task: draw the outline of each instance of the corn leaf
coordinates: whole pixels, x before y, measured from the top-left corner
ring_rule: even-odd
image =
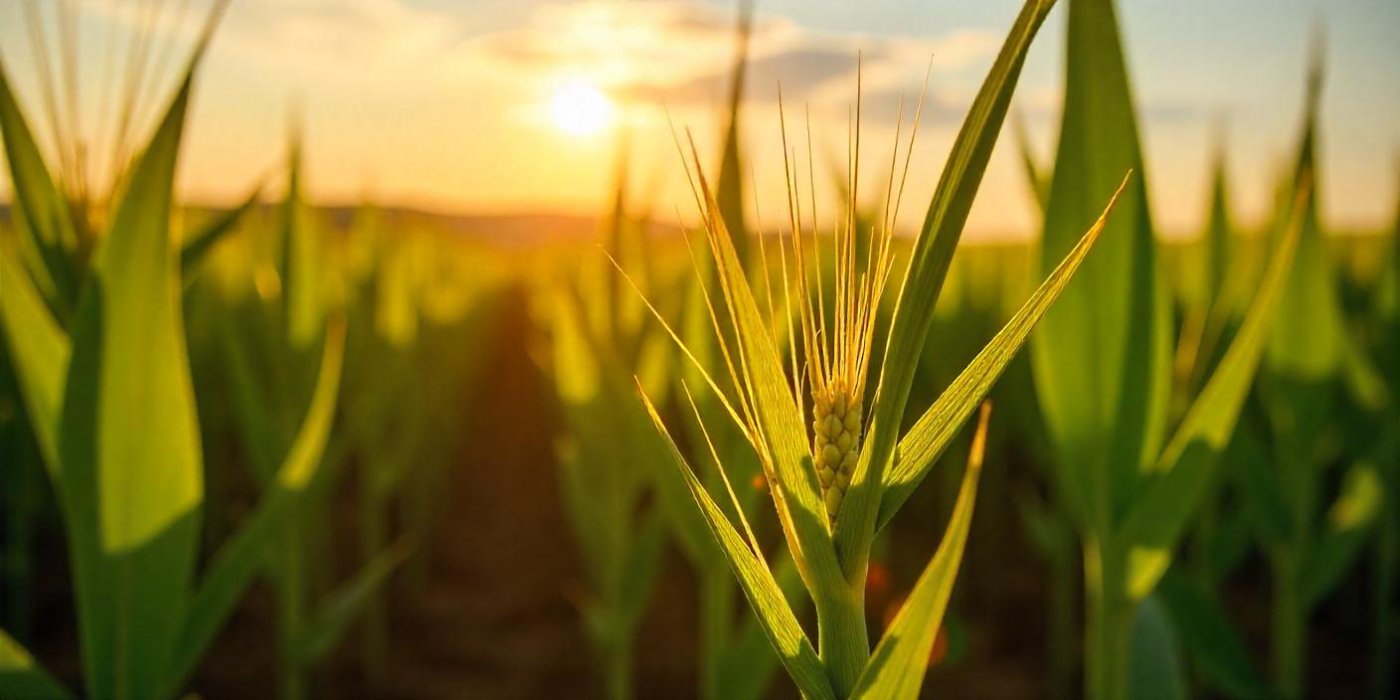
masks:
[[[866,668],[858,680],[852,696],[871,700],[915,698],[919,696],[927,666],[958,571],[971,523],[983,459],[989,410],[984,407],[952,516],[938,549],[874,651]]]
[[[1101,215],[1059,265],[1006,324],[920,418],[899,443],[896,460],[883,494],[877,529],[883,528],[921,481],[958,432],[963,423],[989,391],[1029,336],[1032,330],[1072,278],[1102,231],[1118,195],[1127,185],[1126,177]]]
[[[1134,503],[1121,529],[1122,543],[1133,548],[1129,587],[1139,596],[1147,595],[1170,563],[1171,550],[1204,491],[1220,455],[1226,450],[1263,354],[1271,326],[1298,247],[1302,222],[1295,219],[1273,252],[1264,279],[1230,347],[1162,453],[1147,492]],[[1312,197],[1308,189],[1297,193],[1299,202]]]
[[[302,495],[311,484],[320,468],[336,407],[343,367],[345,330],[343,322],[331,324],[327,333],[314,395],[300,429],[274,480],[249,517],[233,537],[219,549],[208,568],[183,622],[169,677],[169,691],[173,694],[194,669],[266,559],[266,553],[296,514]]]
[[[1121,198],[1097,248],[1041,323],[1032,350],[1035,381],[1071,512],[1081,524],[1106,537],[1120,509],[1133,492],[1139,473],[1157,453],[1166,418],[1172,340],[1164,281],[1159,274],[1135,113],[1113,5],[1109,0],[1076,0],[1069,4],[1065,105],[1040,254],[1041,270],[1047,270],[1067,252],[1126,171],[1137,174]]]
[[[169,233],[173,177],[192,78],[188,73],[149,146],[137,162],[98,255],[96,271],[83,291],[73,329],[73,354],[65,389],[59,449],[70,520],[69,533],[74,566],[85,671],[89,694],[100,697],[150,697],[159,693],[188,599],[198,543],[203,476],[198,427],[180,310],[179,284]]]
[[[41,667],[27,650],[4,631],[0,629],[0,697],[30,700],[60,700],[72,697],[71,693],[54,679],[45,669]]]
[[[1131,648],[1128,658],[1127,696],[1139,700],[1183,700],[1187,695],[1176,634],[1170,618],[1159,601],[1153,596],[1146,599],[1139,605],[1132,623]]]
[[[1280,303],[1282,311],[1272,329],[1266,353],[1266,365],[1272,373],[1301,381],[1317,381],[1331,377],[1340,369],[1343,358],[1343,340],[1346,335],[1331,261],[1323,237],[1318,210],[1318,197],[1312,196],[1301,202],[1286,203],[1285,221],[1300,217],[1302,222],[1296,262],[1289,274]],[[1294,173],[1294,188],[1306,182],[1315,193],[1319,188],[1316,164],[1316,130],[1322,82],[1321,60],[1316,58],[1312,62],[1307,91],[1307,108],[1303,133]]]
[[[68,258],[76,242],[75,231],[66,200],[53,181],[30,129],[15,99],[5,67],[0,62],[0,127],[13,190],[13,202],[18,215],[17,228],[22,237],[21,249],[36,254],[27,267],[34,277],[36,286],[46,297],[46,301],[59,315],[67,314],[78,295],[78,285],[73,273],[75,263]]]
[[[767,638],[764,629],[755,616],[745,616],[740,628],[731,635],[730,642],[721,659],[716,684],[716,697],[739,700],[750,698],[755,700],[765,697],[779,664],[779,660]],[[800,575],[790,557],[784,556],[773,568],[773,575],[789,605],[796,611],[807,599]]]
[[[182,275],[188,281],[197,270],[202,261],[222,238],[235,229],[244,216],[256,206],[261,192],[260,186],[239,206],[214,218],[188,238],[183,244],[180,254],[180,260]]]
[[[372,558],[363,568],[333,591],[320,606],[317,614],[310,627],[303,631],[304,638],[300,642],[302,660],[306,662],[314,662],[324,658],[337,647],[351,623],[378,594],[387,583],[390,577],[406,560],[413,549],[406,541],[401,541]]]
[[[301,197],[301,147],[298,139],[292,146],[286,197],[282,207],[281,234],[282,245],[280,274],[288,337],[294,350],[301,350],[312,346],[324,324],[325,307],[321,292],[319,239],[313,218]]]
[[[675,445],[650,400],[643,394],[642,398],[657,430],[667,440],[675,466],[683,475],[694,499],[704,515],[713,536],[721,546],[753,610],[785,668],[802,694],[813,700],[835,699],[824,667],[785,599],[784,595],[767,564],[759,553],[754,552],[729,522],[704,487],[693,474],[685,458]]]
[[[1032,149],[1028,133],[1026,132],[1024,120],[1018,114],[1012,121],[1017,148],[1024,174],[1034,202],[1039,213],[1043,216],[1048,202],[1050,177],[1038,163]]]
[[[808,441],[777,347],[750,288],[746,274],[721,220],[714,216],[707,224],[716,230],[709,237],[738,350],[739,371],[752,395],[753,409],[764,443],[758,448],[767,452],[775,473],[771,477],[775,503],[794,558],[805,575],[820,581],[835,582],[841,573],[830,538],[829,523],[821,497]],[[712,213],[717,208],[702,173],[699,184]]]
[[[62,400],[71,351],[69,339],[53,318],[7,239],[0,237],[0,314],[22,392],[26,412],[30,418],[51,481],[55,489],[61,489],[64,481],[60,476],[57,443]]]
[[[1381,510],[1384,499],[1384,489],[1376,464],[1364,461],[1349,469],[1344,477],[1341,493],[1328,511],[1325,525],[1317,542],[1310,548],[1299,586],[1301,596],[1305,604],[1315,604],[1334,588],[1351,569],[1371,532],[1372,526]]]
[[[1228,622],[1229,614],[1198,585],[1173,572],[1166,576],[1153,596],[1168,611],[1180,636],[1181,644],[1204,683],[1232,698],[1257,699],[1270,697],[1269,689],[1253,666],[1247,647],[1236,631]]]
[[[925,216],[896,305],[881,370],[867,440],[841,508],[835,534],[837,552],[848,579],[864,569],[882,500],[886,474],[890,470],[913,378],[933,316],[926,310],[934,308],[970,209],[1002,125],[1028,49],[1055,0],[1028,0],[1023,6],[960,129]]]

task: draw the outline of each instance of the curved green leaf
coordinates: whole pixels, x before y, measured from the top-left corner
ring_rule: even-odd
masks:
[[[1035,383],[1049,432],[1057,452],[1057,466],[1069,510],[1082,526],[1107,537],[1125,501],[1134,493],[1139,476],[1157,454],[1166,422],[1172,343],[1166,284],[1159,271],[1134,105],[1112,0],[1075,0],[1069,4],[1064,112],[1040,252],[1040,268],[1047,271],[1070,249],[1127,170],[1136,173],[1093,253],[1042,321],[1031,349]]]
[[[1194,509],[1220,455],[1225,451],[1261,360],[1274,317],[1298,248],[1302,223],[1296,216],[1271,256],[1265,276],[1239,330],[1222,359],[1159,458],[1153,481],[1146,491],[1132,506],[1119,534],[1124,544],[1133,548],[1129,587],[1140,598],[1150,591],[1169,563],[1172,548]],[[1307,188],[1296,195],[1300,205],[1312,196]]]
[[[848,580],[855,580],[866,564],[882,500],[886,475],[895,459],[895,449],[912,382],[933,318],[930,312],[938,298],[965,223],[1005,117],[1028,49],[1055,0],[1026,0],[961,127],[932,198],[918,236],[894,312],[864,448],[842,505],[835,532],[836,548]]]
[[[51,483],[61,492],[63,481],[59,473],[58,435],[62,401],[71,352],[69,339],[46,308],[42,298],[5,237],[0,237],[0,317],[15,365],[16,375],[21,388],[26,411],[30,417]]]
[[[708,492],[691,471],[684,456],[675,445],[650,400],[643,393],[642,398],[657,430],[667,441],[676,468],[681,471],[693,497],[703,513],[711,532],[722,548],[754,612],[786,670],[804,696],[813,700],[834,699],[835,696],[823,665],[786,601],[783,593],[764,559],[753,551],[725,517]]]
[[[187,602],[197,552],[203,485],[200,439],[180,307],[179,283],[169,233],[173,179],[192,79],[188,73],[148,147],[136,164],[96,258],[96,270],[85,287],[73,325],[73,355],[65,388],[59,447],[67,509],[86,680],[90,695],[101,697],[155,697],[160,691]]]
[[[927,666],[958,571],[970,527],[983,460],[990,406],[984,405],[964,477],[948,527],[936,553],[920,576],[913,589],[873,653],[851,696],[873,700],[913,699],[919,696]]]
[[[182,276],[188,281],[208,254],[222,238],[235,229],[239,221],[256,206],[262,189],[260,185],[243,203],[231,210],[215,217],[186,240],[183,244],[180,255],[180,260]]]
[[[30,653],[4,631],[0,629],[0,697],[29,700],[61,700],[72,697],[68,690],[61,685],[41,666],[35,660]]]
[[[314,395],[298,433],[276,476],[245,523],[216,553],[183,621],[168,680],[168,689],[172,695],[194,669],[240,599],[244,590],[266,560],[267,551],[297,512],[303,494],[313,481],[320,466],[334,417],[342,374],[345,343],[345,326],[338,320],[328,328]]]
[[[986,395],[1029,336],[1032,330],[1069,282],[1102,231],[1119,195],[1127,184],[1129,176],[1124,179],[1098,219],[1059,265],[997,334],[952,383],[906,434],[899,444],[895,464],[889,475],[882,500],[876,529],[883,528],[921,481],[958,432],[966,419]]]

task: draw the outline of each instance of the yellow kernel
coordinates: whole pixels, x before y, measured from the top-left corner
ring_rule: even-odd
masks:
[[[827,435],[832,438],[836,438],[843,430],[843,422],[834,415],[827,418],[825,427]]]
[[[827,489],[824,500],[829,516],[834,517],[838,511],[844,494],[840,488],[834,488]]]
[[[853,411],[846,414],[844,422],[844,428],[848,431],[854,433],[858,432],[861,426],[861,417],[858,411]]]
[[[851,448],[854,439],[851,433],[847,432],[841,432],[837,438],[835,444],[839,450],[843,453],[847,452]]]
[[[835,446],[829,444],[824,447],[822,454],[825,465],[838,465],[842,456]]]

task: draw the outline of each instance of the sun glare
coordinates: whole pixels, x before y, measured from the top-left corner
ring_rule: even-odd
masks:
[[[573,135],[581,136],[595,134],[611,122],[614,115],[614,105],[604,93],[591,84],[578,82],[565,85],[555,92],[550,103],[550,115],[553,122],[560,130]]]

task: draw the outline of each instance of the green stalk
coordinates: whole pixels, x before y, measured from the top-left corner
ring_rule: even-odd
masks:
[[[604,643],[603,650],[605,667],[604,671],[606,688],[605,696],[613,700],[629,700],[633,697],[632,676],[632,642],[630,630],[618,624],[611,634],[613,638]]]
[[[306,604],[306,585],[303,558],[305,552],[302,525],[300,519],[294,519],[288,524],[281,543],[279,569],[277,573],[278,611],[279,618],[278,633],[278,669],[279,699],[284,700],[301,700],[307,697],[307,685],[302,662],[301,643],[304,637]]]
[[[1394,612],[1392,598],[1396,583],[1396,570],[1400,560],[1396,545],[1400,543],[1400,534],[1397,529],[1396,503],[1386,503],[1386,510],[1377,539],[1377,557],[1374,569],[1375,584],[1373,588],[1374,602],[1373,653],[1372,657],[1373,673],[1373,697],[1379,700],[1393,697],[1395,668],[1393,643],[1395,637]]]
[[[1050,604],[1047,611],[1047,625],[1048,637],[1046,645],[1049,655],[1050,697],[1066,700],[1074,695],[1072,687],[1075,670],[1074,650],[1078,647],[1069,640],[1077,639],[1075,603],[1077,588],[1073,558],[1073,543],[1070,539],[1070,531],[1067,526],[1058,533],[1060,541],[1056,554],[1051,557],[1050,578]]]
[[[1301,697],[1305,682],[1306,640],[1306,614],[1298,585],[1300,571],[1297,565],[1296,549],[1288,545],[1272,557],[1274,589],[1272,617],[1272,657],[1275,687],[1280,697],[1289,700],[1295,700]]]
[[[729,645],[730,630],[733,618],[734,588],[733,576],[728,569],[715,567],[702,575],[699,604],[700,612],[700,696],[706,700],[720,700],[724,697],[722,677],[725,652]]]
[[[1124,586],[1127,558],[1124,550],[1109,544],[1099,543],[1086,546],[1084,559],[1089,631],[1086,676],[1087,696],[1096,700],[1124,700],[1127,696],[1127,666],[1131,637],[1131,627],[1134,604],[1128,599]]]
[[[826,666],[837,697],[849,697],[871,657],[864,608],[864,583],[858,586],[829,586],[814,597],[819,633],[819,656]]]
[[[374,484],[373,467],[366,464],[361,467],[362,475],[360,482],[359,543],[361,567],[367,567],[387,548],[388,526],[385,515],[389,505],[388,501]],[[365,603],[361,628],[361,662],[366,678],[372,687],[380,687],[385,675],[385,665],[388,652],[388,617],[382,592],[375,591]]]

